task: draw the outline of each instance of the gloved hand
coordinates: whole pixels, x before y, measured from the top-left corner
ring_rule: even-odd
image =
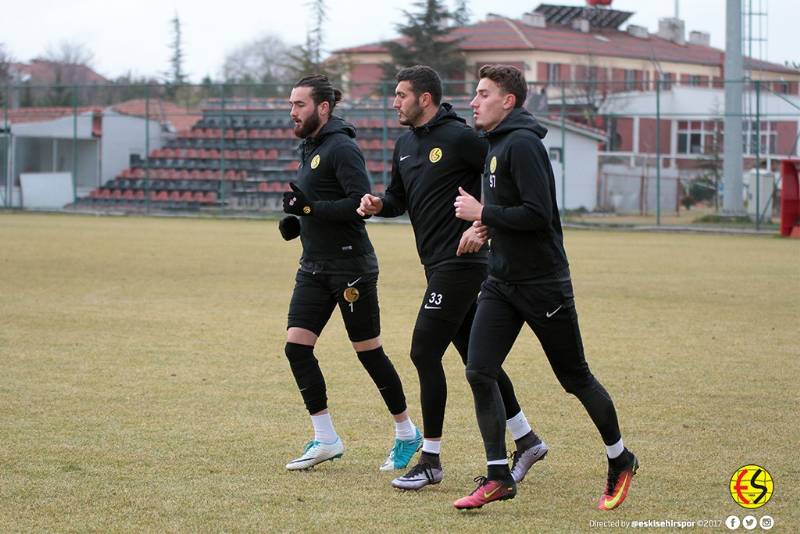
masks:
[[[283,218],[279,223],[279,230],[284,240],[289,241],[300,236],[300,222],[298,218],[292,215],[290,215]]]
[[[305,195],[293,181],[290,184],[292,191],[283,193],[283,211],[290,214],[302,216],[312,215],[312,203],[307,199]]]

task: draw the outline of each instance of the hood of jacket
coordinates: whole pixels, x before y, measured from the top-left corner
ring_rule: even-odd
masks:
[[[455,120],[460,122],[466,124],[465,119],[459,116],[453,109],[451,104],[445,102],[440,105],[435,116],[428,122],[418,127],[409,127],[413,131],[428,131],[435,126],[447,122]]]
[[[540,123],[527,110],[521,108],[514,108],[498,126],[484,134],[488,137],[505,134],[515,130],[524,129],[532,131],[542,140],[547,134],[547,128]]]
[[[339,133],[342,133],[351,138],[356,138],[356,131],[355,127],[338,116],[332,115],[315,137],[311,137],[303,139],[302,146],[305,148],[309,148],[320,145],[326,137]]]

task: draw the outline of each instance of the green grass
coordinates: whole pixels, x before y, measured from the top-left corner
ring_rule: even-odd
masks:
[[[800,242],[774,238],[569,231],[566,235],[587,356],[594,372],[614,397],[626,442],[640,457],[641,468],[625,505],[606,515],[592,509],[606,477],[602,443],[578,401],[561,391],[530,331],[522,334],[506,364],[529,420],[551,446],[551,454],[520,487],[518,498],[471,513],[456,513],[450,503],[475,487],[471,479],[485,469],[470,393],[457,355],[451,349],[445,359],[450,389],[443,447],[444,483],[417,493],[399,493],[388,486],[393,474],[377,472],[393,437],[392,421],[350,347],[339,317],[334,316],[316,350],[327,379],[333,419],[347,446],[343,459],[303,473],[287,473],[283,467],[311,435],[310,425],[283,354],[286,314],[300,243],[281,241],[274,221],[205,220],[90,217],[0,213],[0,531],[177,531],[432,532],[587,531],[592,520],[723,519],[730,514],[745,515],[728,494],[728,479],[739,466],[753,462],[767,467],[776,481],[773,499],[753,515],[773,515],[779,533],[800,529],[800,466],[796,457],[800,435],[798,379],[800,367]],[[404,381],[413,419],[421,423],[416,373],[408,358],[411,329],[425,284],[408,225],[369,225],[382,267],[380,284],[384,344]]]

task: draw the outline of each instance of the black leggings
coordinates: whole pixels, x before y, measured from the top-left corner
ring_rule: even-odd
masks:
[[[584,406],[601,435],[605,444],[610,445],[620,440],[620,432],[616,412],[610,396],[589,370],[584,354],[570,281],[533,285],[512,285],[488,279],[482,287],[470,339],[466,374],[473,392],[478,422],[486,450],[487,460],[500,460],[506,457],[505,439],[505,413],[498,383],[500,369],[524,323],[528,324],[538,338],[555,374],[565,391],[576,396]]]
[[[476,310],[475,298],[485,277],[485,264],[469,264],[459,268],[426,271],[428,285],[421,305],[412,337],[411,358],[417,370],[420,382],[420,391],[424,436],[428,438],[437,438],[442,436],[444,418],[447,396],[447,383],[441,359],[451,341],[466,364],[471,329]],[[511,381],[501,368],[496,378],[507,419],[521,412]]]

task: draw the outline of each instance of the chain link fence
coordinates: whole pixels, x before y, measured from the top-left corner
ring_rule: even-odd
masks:
[[[7,208],[60,208],[97,211],[157,212],[183,210],[219,213],[263,213],[280,209],[280,199],[296,172],[298,142],[287,110],[291,83],[271,84],[168,85],[16,86],[3,88],[0,116],[0,205]],[[722,173],[725,84],[722,80],[650,80],[641,78],[602,80],[590,76],[581,81],[556,81],[530,84],[526,107],[550,130],[544,140],[554,168],[559,206],[569,220],[613,220],[641,224],[683,224],[713,220],[719,213],[724,190]],[[769,225],[777,215],[781,161],[797,157],[800,126],[800,99],[795,82],[743,82],[742,136],[744,197],[748,224]],[[394,142],[404,131],[393,108],[394,82],[348,84],[336,113],[355,125],[374,190],[380,193],[388,183]],[[444,98],[471,124],[470,102],[475,82],[447,81]]]

